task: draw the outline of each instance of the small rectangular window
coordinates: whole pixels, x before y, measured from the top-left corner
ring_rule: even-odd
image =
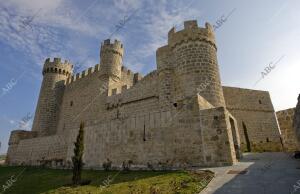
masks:
[[[122,88],[122,92],[126,90],[127,90],[127,85],[123,85]]]
[[[112,90],[112,95],[116,95],[117,93],[117,88],[113,89]]]

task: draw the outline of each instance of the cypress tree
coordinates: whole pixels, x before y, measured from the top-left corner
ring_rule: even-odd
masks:
[[[74,141],[74,156],[72,157],[73,167],[73,172],[72,183],[75,185],[79,185],[81,181],[81,173],[83,165],[82,156],[83,156],[84,148],[84,124],[85,123],[81,122],[79,132],[77,138],[75,143]]]

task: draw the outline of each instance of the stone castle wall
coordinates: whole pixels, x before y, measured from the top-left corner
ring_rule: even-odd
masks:
[[[50,136],[38,137],[27,139],[20,140],[17,144],[10,140],[9,147],[7,155],[8,157],[6,162],[12,165],[44,165],[55,166],[59,167],[64,165],[64,161],[66,161],[67,148],[68,146],[65,141],[66,137],[62,136],[54,135],[55,136]]]
[[[73,144],[78,133],[80,123],[85,122],[85,144],[84,159],[85,167],[92,168],[99,168],[108,160],[112,161],[113,166],[121,168],[123,162],[131,162],[136,168],[146,168],[150,165],[156,168],[168,167],[173,168],[181,168],[195,166],[212,166],[233,165],[241,156],[241,148],[245,147],[244,134],[241,130],[243,121],[247,125],[252,148],[256,150],[277,150],[278,145],[276,122],[272,105],[268,93],[264,92],[232,89],[221,86],[221,81],[217,59],[215,38],[211,25],[206,24],[204,29],[198,26],[196,21],[188,21],[184,23],[184,29],[176,32],[174,28],[168,33],[168,44],[157,50],[157,69],[143,77],[139,74],[132,72],[122,65],[123,46],[118,40],[112,43],[107,39],[101,46],[100,63],[76,75],[69,74],[62,70],[48,68],[49,64],[59,67],[57,58],[53,62],[46,61],[44,71],[44,79],[51,87],[42,86],[37,111],[33,132],[12,132],[8,156],[8,164],[26,164],[37,165],[53,163],[57,166],[70,166],[73,153]],[[59,89],[52,87],[57,78],[57,83],[65,83]],[[253,106],[257,98],[261,98],[262,104]],[[45,102],[48,93],[52,100],[50,104]],[[59,63],[67,69],[73,66],[69,64]]]
[[[277,117],[280,128],[282,140],[284,146],[284,150],[288,152],[290,152],[297,151],[299,146],[297,140],[295,130],[293,126],[293,121],[295,113],[295,108],[292,108],[288,109],[276,112]]]
[[[236,162],[234,145],[232,140],[233,136],[229,123],[229,117],[224,108],[212,109],[204,109],[199,112],[196,102],[188,108],[186,107],[179,108],[178,113],[174,116],[171,115],[171,111],[160,111],[158,106],[159,102],[157,97],[153,97],[153,92],[152,88],[147,88],[148,94],[139,92],[141,88],[145,88],[144,84],[148,84],[154,88],[156,83],[156,75],[154,71],[144,78],[146,81],[142,80],[130,89],[124,93],[119,94],[107,97],[108,111],[106,115],[108,119],[87,119],[90,115],[82,114],[87,117],[80,116],[75,122],[70,121],[70,129],[66,128],[60,132],[63,138],[58,141],[52,136],[41,138],[37,138],[30,140],[22,140],[13,151],[16,157],[11,159],[17,164],[26,164],[37,165],[41,163],[40,159],[47,161],[59,161],[63,158],[64,164],[70,164],[73,153],[73,142],[75,141],[79,127],[77,120],[84,121],[86,126],[85,131],[85,149],[84,160],[87,167],[94,168],[101,167],[104,162],[108,159],[112,161],[114,166],[120,167],[124,161],[132,161],[134,166],[141,168],[147,168],[148,163],[157,169],[163,166],[171,166],[175,168],[181,168],[187,166],[215,166],[230,165]],[[87,109],[87,113],[99,115],[106,113],[98,110],[92,113],[93,108],[97,103]],[[187,113],[187,109],[193,110]],[[151,80],[155,83],[150,85]],[[129,95],[125,93],[130,91]],[[125,103],[117,103],[121,101]]]
[[[233,144],[231,128],[228,128],[229,117],[222,107],[218,109],[209,109],[201,111],[201,120],[199,120],[199,113],[193,116],[190,114],[188,120],[183,113],[177,116],[176,120],[171,116],[171,112],[167,111],[161,112],[157,111],[153,112],[137,114],[132,114],[125,118],[112,120],[109,122],[102,122],[96,121],[87,123],[86,129],[84,161],[87,163],[86,167],[95,168],[100,166],[109,159],[115,167],[121,167],[123,162],[132,161],[133,166],[139,168],[146,168],[149,164],[155,168],[159,168],[164,165],[175,168],[181,168],[189,166],[216,166],[231,165],[236,162],[234,144]],[[72,148],[69,148],[68,161],[72,155]],[[76,140],[76,133],[73,133],[72,140]]]
[[[282,147],[280,139],[280,134],[274,110],[269,93],[265,91],[261,91],[238,88],[230,87],[223,87],[224,96],[225,98],[226,106],[229,111],[237,120],[240,134],[242,149],[244,151],[278,151],[282,150]]]
[[[297,142],[298,140],[298,145],[300,145],[300,93],[298,97],[298,102],[296,108],[295,107],[295,112],[294,116],[293,125],[296,136]],[[298,151],[300,148],[300,147],[298,147]]]
[[[38,102],[33,123],[32,131],[36,131],[40,136],[54,135],[56,132],[58,120],[59,119],[60,107],[64,91],[65,82],[70,75],[72,71],[72,65],[68,61],[62,62],[60,58],[56,58],[52,61],[48,58],[45,62],[43,70],[43,74],[44,78],[42,83]]]
[[[163,47],[158,49],[157,54],[159,58],[166,58],[162,61],[158,60],[158,67],[165,69],[172,68],[174,72],[173,84],[168,93],[171,93],[174,101],[181,100],[183,97],[192,96],[198,93],[214,106],[218,107],[225,106],[220,77],[219,69],[217,61],[217,51],[214,34],[211,26],[207,22],[205,28],[199,28],[196,21],[184,22],[184,30],[177,31],[173,27],[168,34],[168,47]],[[209,83],[206,87],[202,88],[201,84],[206,82]],[[167,54],[167,58],[163,57]]]

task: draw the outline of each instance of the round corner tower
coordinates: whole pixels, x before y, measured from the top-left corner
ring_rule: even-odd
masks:
[[[211,25],[207,23],[206,24],[205,28],[198,27],[196,19],[191,21],[185,21],[183,30],[176,32],[174,27],[168,32],[168,44],[173,56],[175,75],[177,77],[176,90],[176,95],[191,96],[197,93],[203,97],[215,107],[225,106],[225,104],[217,59],[217,49],[213,29]]]
[[[43,79],[41,87],[37,106],[35,114],[34,123],[33,121],[32,131],[36,131],[38,134],[38,136],[43,136],[56,134],[58,119],[59,112],[64,90],[66,80],[72,75],[73,69],[73,65],[67,61],[61,62],[61,58],[54,58],[53,63],[49,58],[45,61],[42,73],[43,75]]]
[[[105,75],[111,77],[117,78],[121,78],[121,72],[123,57],[124,48],[121,42],[116,40],[112,43],[111,44],[110,39],[106,39],[101,45],[100,56],[100,64],[102,69],[100,74]]]

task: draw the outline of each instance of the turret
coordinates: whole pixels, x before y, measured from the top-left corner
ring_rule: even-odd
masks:
[[[158,57],[161,61],[158,65],[158,69],[165,70],[172,68],[174,69],[174,75],[176,83],[174,85],[175,96],[178,98],[184,98],[188,96],[192,96],[198,93],[214,106],[216,107],[225,106],[217,59],[217,49],[213,29],[211,25],[207,23],[205,28],[198,27],[196,20],[184,22],[184,29],[180,31],[176,32],[175,28],[171,29],[168,34],[168,44],[166,48],[160,48]],[[163,61],[166,56],[171,56],[171,61]]]
[[[49,58],[45,61],[42,73],[43,75],[43,79],[40,91],[39,98],[37,106],[34,120],[32,130],[33,131],[37,132],[38,136],[43,136],[55,134],[56,131],[60,107],[64,90],[66,80],[72,75],[73,69],[73,65],[66,61],[62,62],[60,58],[54,58],[54,61],[50,61]]]
[[[120,41],[115,40],[114,43],[111,43],[109,38],[101,44],[100,57],[101,71],[101,75],[105,75],[109,77],[117,78],[121,78],[121,70],[123,58],[123,53],[124,51],[123,46]]]
[[[159,88],[160,104],[163,109],[165,108],[168,109],[174,105],[172,104],[176,102],[173,98],[172,86],[174,85],[173,82],[173,71],[174,63],[172,63],[173,59],[172,57],[173,57],[172,53],[168,45],[158,49],[156,52],[156,58],[158,73]]]

